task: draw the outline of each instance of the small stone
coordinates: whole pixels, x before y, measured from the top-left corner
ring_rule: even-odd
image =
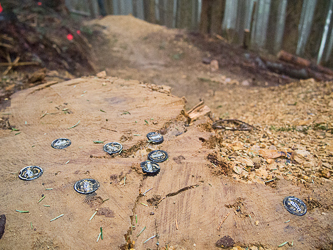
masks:
[[[270,164],[274,162],[274,160],[272,159],[268,159],[266,160],[268,164]]]
[[[321,172],[321,176],[328,179],[331,177],[331,174],[329,170],[327,169],[323,169]]]
[[[259,220],[255,221],[255,225],[258,226],[259,225],[259,221],[257,221]]]
[[[154,212],[150,212],[150,215],[154,215]]]
[[[239,166],[237,166],[235,165],[233,169],[233,170],[235,173],[240,175],[243,171],[243,168]]]
[[[227,248],[233,247],[235,243],[233,239],[229,236],[224,236],[215,243],[216,247]]]
[[[96,74],[96,76],[100,78],[102,78],[106,77],[106,71],[102,71]]]
[[[219,64],[217,60],[212,60],[210,63],[211,71],[214,72],[218,70],[219,68]]]
[[[244,86],[249,86],[250,84],[250,82],[248,80],[244,80],[244,82],[243,80],[241,84]]]

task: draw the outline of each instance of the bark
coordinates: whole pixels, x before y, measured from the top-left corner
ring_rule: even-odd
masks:
[[[105,0],[107,14],[109,15],[113,15],[114,14],[113,9],[113,1],[111,0]],[[134,6],[134,3],[133,4]]]
[[[215,0],[212,2],[211,19],[210,34],[221,34],[222,30],[222,22],[224,14],[225,6],[225,0]]]
[[[168,28],[172,28],[173,26],[173,11],[174,1],[169,1],[171,0],[167,1],[166,11],[165,16],[166,21],[165,23]]]
[[[133,3],[133,16],[137,17],[138,15],[137,5],[137,3],[138,5],[137,0],[133,0],[132,5]]]
[[[161,25],[165,25],[166,23],[166,16],[165,1],[167,0],[159,0],[159,7],[158,5],[160,16],[160,20],[159,20]]]
[[[202,0],[201,16],[200,19],[200,27],[199,29],[201,33],[209,33],[210,21],[210,13],[212,0]]]
[[[177,18],[176,22],[177,24],[177,28],[186,28],[191,27],[192,9],[192,1],[186,0],[178,0],[177,13]]]
[[[96,17],[93,5],[92,0],[88,0],[88,4],[91,17],[92,18],[96,18]]]
[[[144,10],[145,20],[151,23],[156,23],[155,10],[155,1],[153,0],[144,0]]]

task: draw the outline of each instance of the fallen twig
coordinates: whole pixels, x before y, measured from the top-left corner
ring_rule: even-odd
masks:
[[[218,228],[216,229],[219,230],[220,230],[221,227],[224,222],[229,215],[231,213],[229,212],[224,218],[221,222]]]
[[[17,64],[20,59],[20,57],[17,57],[12,63],[9,56],[9,60],[8,61],[10,64],[3,74],[4,75],[6,75],[12,68],[15,64]]]
[[[148,205],[143,203],[140,203],[143,205],[148,207]]]
[[[11,67],[16,66],[20,66],[33,65],[37,65],[40,63],[36,62],[21,62],[19,63],[0,63],[0,66],[13,66]],[[1,43],[0,45],[2,45]]]
[[[218,120],[212,124],[212,128],[215,129],[225,129],[233,131],[238,131],[236,130],[243,131],[249,131],[254,129],[255,128],[251,125],[242,121],[235,119],[222,119]],[[229,127],[221,125],[224,123],[232,123],[238,127]]]
[[[176,230],[178,230],[179,229],[178,224],[177,218],[175,221],[176,225]]]
[[[276,177],[270,180],[264,182],[267,183],[274,181],[275,179],[276,181]]]
[[[41,119],[48,114],[47,111],[39,118]]]

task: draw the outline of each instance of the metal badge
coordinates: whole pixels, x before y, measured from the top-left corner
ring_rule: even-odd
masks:
[[[77,181],[74,185],[74,190],[78,192],[78,193],[85,194],[89,194],[94,192],[98,189],[100,185],[99,182],[93,179],[84,179]]]
[[[154,144],[159,144],[163,142],[164,140],[162,135],[156,132],[151,132],[146,135],[146,136],[149,142],[150,142]]]
[[[103,148],[105,152],[109,153],[110,154],[114,154],[119,153],[121,152],[123,148],[121,144],[117,142],[113,142],[105,144]]]
[[[155,150],[153,151],[148,154],[148,159],[151,161],[156,162],[160,163],[158,162],[163,162],[168,159],[168,155],[165,151],[161,150]]]
[[[20,179],[28,181],[36,179],[40,177],[43,173],[43,169],[37,166],[28,166],[20,170],[19,177]]]
[[[284,198],[283,203],[288,212],[290,212],[290,213],[298,216],[302,216],[306,214],[307,213],[307,209],[306,205],[303,201],[296,197],[292,196],[287,196],[289,197]]]
[[[51,143],[51,145],[52,147],[56,149],[62,149],[66,148],[71,145],[71,141],[69,139],[65,138],[60,138],[55,140]]]
[[[158,173],[160,170],[160,168],[158,164],[154,162],[150,161],[145,161],[140,164],[141,167],[143,172],[147,174],[153,175]]]

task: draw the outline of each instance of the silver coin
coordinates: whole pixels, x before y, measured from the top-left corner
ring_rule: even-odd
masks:
[[[150,142],[154,144],[159,144],[163,142],[164,140],[162,135],[156,132],[151,132],[146,135],[146,136],[149,142]]]
[[[28,166],[20,170],[19,177],[20,179],[28,181],[36,179],[40,177],[43,173],[43,169],[37,166]]]
[[[71,141],[69,139],[65,138],[60,138],[55,140],[51,143],[51,145],[52,147],[56,149],[62,149],[66,148],[71,145]]]
[[[117,142],[113,142],[105,144],[103,148],[105,152],[106,152],[110,154],[112,154],[121,153],[121,152],[123,148],[121,144]]]
[[[140,164],[141,167],[143,172],[147,174],[152,174],[150,175],[157,174],[160,170],[160,168],[158,164],[154,162],[150,161],[145,161]]]
[[[168,159],[168,155],[165,151],[161,150],[155,150],[153,151],[148,154],[148,158],[150,161],[159,162],[157,163],[162,162],[163,162]]]
[[[78,193],[85,194],[89,194],[94,192],[100,187],[99,182],[93,179],[84,179],[77,181],[74,185],[74,190],[78,192]]]
[[[307,213],[307,209],[306,205],[303,201],[296,197],[292,196],[287,196],[289,197],[284,198],[283,203],[286,210],[292,214],[299,216],[302,216],[306,214]]]

